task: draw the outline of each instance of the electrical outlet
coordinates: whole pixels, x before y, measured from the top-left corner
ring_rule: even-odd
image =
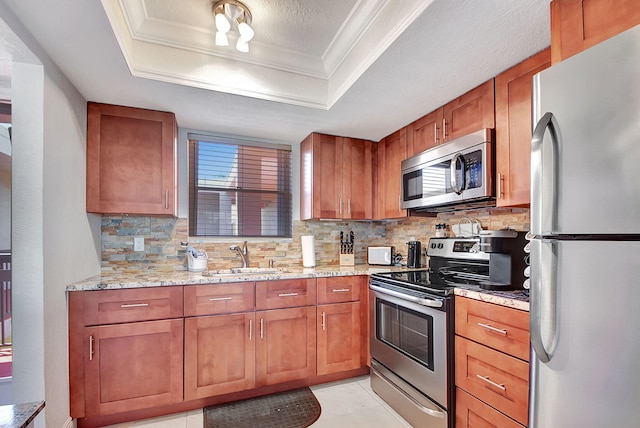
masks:
[[[134,237],[134,251],[138,252],[139,251],[144,251],[144,237]]]

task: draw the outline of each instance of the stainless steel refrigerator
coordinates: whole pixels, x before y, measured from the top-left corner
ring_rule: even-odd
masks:
[[[532,350],[530,387],[529,428],[567,428],[640,427],[640,25],[619,35],[601,43],[534,76],[534,134],[532,139],[531,184],[531,264],[530,316]]]

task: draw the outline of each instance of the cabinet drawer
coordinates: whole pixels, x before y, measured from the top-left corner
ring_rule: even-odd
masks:
[[[525,362],[458,336],[455,336],[455,373],[456,385],[519,422],[523,424],[527,424],[528,410],[528,393],[529,365]]]
[[[315,279],[293,279],[291,280],[261,281],[256,282],[256,310],[273,309],[302,306],[315,305],[317,292]]]
[[[231,283],[203,285],[184,286],[184,312],[185,316],[198,316],[203,315],[250,311],[254,309],[254,282],[242,282],[240,283]]]
[[[182,287],[154,287],[145,288],[110,290],[83,292],[83,319],[84,325],[94,325],[141,321],[183,317],[183,306]]]
[[[462,390],[459,388],[456,389],[456,427],[461,428],[481,427],[490,428],[523,428],[523,426]]]
[[[455,330],[457,334],[478,342],[526,361],[529,361],[529,313],[524,311],[484,302],[462,297],[456,297],[455,304]]]
[[[320,304],[356,301],[360,301],[360,291],[362,287],[362,283],[368,279],[364,276],[343,276],[341,277],[326,277],[317,279],[318,293],[318,303]]]

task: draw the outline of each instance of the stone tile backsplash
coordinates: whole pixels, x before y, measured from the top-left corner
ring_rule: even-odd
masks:
[[[442,222],[448,225],[447,233],[451,234],[450,228],[464,217],[477,218],[485,229],[499,229],[508,227],[521,231],[529,230],[529,209],[511,209],[491,208],[464,212],[441,213],[436,217],[409,217],[405,219],[382,221],[294,221],[293,239],[264,240],[248,240],[249,260],[251,267],[266,267],[273,258],[275,267],[302,266],[300,236],[314,234],[317,265],[339,265],[339,233],[353,231],[355,236],[355,264],[366,263],[366,246],[393,245],[402,255],[406,257],[406,244],[412,237],[424,244],[435,234],[435,225]],[[186,270],[186,250],[180,243],[188,241],[188,219],[137,216],[102,216],[102,270],[132,272],[145,270],[164,271],[168,272]],[[229,246],[241,243],[241,239],[206,241],[193,238],[189,244],[206,251],[209,257],[208,269],[223,269],[241,266],[241,261],[235,253],[229,250]],[[133,252],[134,237],[144,237],[145,251]],[[423,255],[423,266],[427,262]]]

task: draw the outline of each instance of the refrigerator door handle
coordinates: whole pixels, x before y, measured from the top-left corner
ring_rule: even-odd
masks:
[[[537,208],[531,211],[531,233],[537,236],[552,234],[557,225],[558,163],[559,126],[552,112],[547,112],[539,120],[533,132],[531,143],[531,206]],[[551,150],[552,157],[549,165],[543,171],[543,149],[544,135],[549,128],[551,139]]]
[[[545,318],[548,324],[547,331],[551,339],[551,348],[555,347],[555,341],[557,337],[556,315],[557,299],[557,272],[553,254],[554,241],[544,242],[540,239],[533,239],[531,243],[531,267],[530,290],[531,295],[530,304],[530,339],[532,347],[537,357],[541,362],[546,363],[552,359],[552,350],[546,348],[542,333],[543,309]],[[551,253],[547,252],[543,253],[543,246],[551,246]],[[547,307],[543,308],[542,301],[546,302]],[[545,255],[551,255],[543,261]],[[543,283],[546,285],[543,290]],[[543,291],[547,294],[543,296]]]

